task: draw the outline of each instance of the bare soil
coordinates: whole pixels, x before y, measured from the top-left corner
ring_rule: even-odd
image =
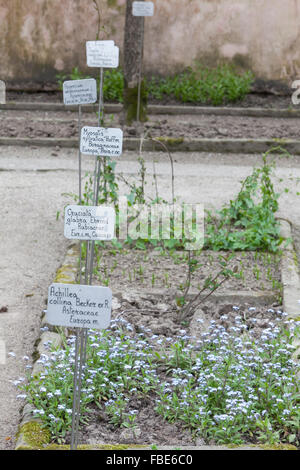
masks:
[[[191,139],[212,138],[222,139],[226,138],[237,139],[242,138],[255,139],[259,138],[272,139],[299,139],[300,118],[278,118],[234,116],[192,115],[178,116],[152,115],[142,127],[142,132],[146,135],[153,137],[163,137]],[[0,123],[0,137],[27,138],[33,139],[40,138],[78,138],[78,123],[76,113],[68,112],[34,112],[24,111],[20,112],[12,111],[2,111]],[[118,115],[111,116],[107,115],[105,119],[105,127],[122,127],[125,138],[138,137],[141,131],[134,126],[121,126]],[[87,125],[98,126],[97,116],[92,114],[84,114],[82,120],[82,126]]]
[[[112,115],[106,114],[105,119],[105,127],[115,126],[123,128],[124,138],[137,137],[142,132],[153,137],[165,137],[191,139],[208,138],[247,138],[252,139],[256,138],[277,139],[299,139],[300,118],[280,118],[229,116],[199,115],[170,116],[162,115],[149,115],[149,120],[139,129],[134,126],[122,126],[119,114]],[[78,136],[78,124],[77,113],[70,111],[61,112],[17,111],[1,110],[0,115],[0,137],[29,138],[74,138]],[[251,93],[242,101],[229,106],[273,108],[284,108],[293,107],[290,96],[278,96],[270,94],[259,94]],[[7,101],[26,102],[63,102],[61,92],[36,93],[8,92]],[[84,113],[82,119],[82,125],[98,125],[97,114]],[[165,104],[179,104],[167,99]],[[198,103],[191,103],[192,106]]]
[[[276,94],[269,92],[265,92],[262,89],[261,91],[249,93],[243,100],[232,103],[228,103],[221,106],[236,107],[257,107],[279,109],[283,108],[294,107],[291,100],[292,90],[290,93],[286,92],[281,94]],[[7,101],[28,102],[45,102],[52,103],[50,102],[63,103],[63,97],[62,92],[58,91],[31,92],[21,91],[8,91],[6,97]],[[166,104],[171,105],[178,105],[182,104],[175,100],[167,97],[161,101],[150,98],[148,100],[148,104],[158,104],[162,105]],[[201,106],[201,103],[184,103],[185,106]]]
[[[178,251],[172,254],[166,251],[161,252],[157,250],[124,250],[118,251],[105,249],[100,251],[98,255],[98,263],[97,276],[93,278],[96,283],[106,284],[115,291],[126,291],[134,289],[137,293],[149,289],[162,289],[166,292],[170,291],[179,293],[184,291],[188,273],[187,252],[183,251]],[[246,290],[250,292],[271,291],[274,287],[274,283],[279,283],[281,278],[279,264],[279,257],[272,254],[248,252],[235,252],[234,256],[225,267],[231,270],[237,269],[237,276],[230,276],[223,285],[219,287],[218,292]],[[199,265],[191,279],[191,290],[201,289],[206,279],[210,276],[214,277],[218,272],[224,269],[221,264],[228,255],[228,252],[204,250],[199,254],[193,256]]]

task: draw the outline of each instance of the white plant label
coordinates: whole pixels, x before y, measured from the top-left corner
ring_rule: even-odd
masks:
[[[98,156],[116,157],[120,156],[122,152],[123,136],[123,131],[118,128],[110,128],[92,127],[86,126],[81,129],[80,149],[82,154]]]
[[[6,102],[6,86],[4,81],[0,80],[0,104],[5,104]]]
[[[153,2],[147,1],[146,2],[142,1],[134,1],[132,7],[132,12],[133,16],[153,16],[154,14],[154,6]]]
[[[75,80],[65,81],[63,84],[63,99],[65,105],[78,105],[91,104],[97,102],[97,83],[95,79],[84,79],[82,80]]]
[[[64,230],[64,234],[67,239],[88,240],[110,240],[114,238],[115,234],[115,212],[112,207],[96,206],[88,206],[70,205],[65,208]]]
[[[109,327],[111,316],[112,292],[109,287],[104,287],[73,284],[55,283],[48,288],[48,299],[46,319],[48,323],[52,325],[79,328],[104,329]]]
[[[292,88],[297,90],[292,94],[292,102],[295,106],[296,105],[300,104],[300,98],[299,100],[300,90],[300,80],[297,80],[292,83]]]
[[[119,64],[119,48],[114,45],[114,41],[87,41],[86,46],[87,66],[97,68],[117,68]]]

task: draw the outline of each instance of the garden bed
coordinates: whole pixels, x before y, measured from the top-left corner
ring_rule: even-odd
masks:
[[[131,240],[95,245],[93,278],[86,283],[110,287],[113,295],[111,323],[109,329],[98,332],[89,331],[82,380],[80,442],[98,444],[174,445],[179,446],[209,444],[290,444],[299,448],[299,363],[293,355],[298,346],[293,343],[298,334],[299,321],[291,320],[283,310],[282,294],[289,279],[285,280],[280,257],[291,237],[288,230],[280,234],[280,225],[275,218],[278,195],[274,192],[270,176],[272,167],[263,155],[263,168],[256,168],[244,182],[237,198],[219,212],[217,219],[210,213],[206,220],[205,250],[195,252],[182,251],[185,239],[181,240],[178,251],[166,249],[169,245],[178,247],[178,240]],[[34,418],[40,420],[50,433],[50,441],[69,444],[72,417],[73,389],[73,369],[75,349],[75,330],[62,330],[62,342],[65,348],[55,351],[43,340],[46,349],[37,362],[41,367],[25,387]],[[77,278],[78,257],[73,264],[67,261],[54,282],[82,282],[86,279],[84,268]],[[86,253],[82,243],[83,261]],[[285,266],[290,276],[290,266]],[[261,189],[262,199],[257,198]]]
[[[226,303],[207,303],[197,310],[184,328],[176,319],[176,311],[165,310],[166,305],[172,305],[172,298],[165,297],[156,301],[150,296],[151,308],[147,313],[127,300],[121,301],[114,310],[110,329],[99,334],[90,330],[88,341],[87,365],[84,372],[82,394],[82,421],[79,431],[78,443],[93,447],[97,445],[182,446],[233,444],[288,444],[299,445],[299,435],[296,423],[297,399],[290,397],[297,390],[296,365],[291,366],[290,333],[279,333],[281,326],[288,328],[285,314],[278,305],[266,306],[234,305]],[[74,352],[75,337],[69,331],[67,353],[49,353],[48,361],[43,359],[47,373],[36,385],[39,390],[39,402],[47,400],[48,429],[52,430],[52,442],[69,444],[70,437],[70,409],[72,401],[72,376],[70,369]],[[34,416],[44,419],[43,407],[35,406]],[[52,395],[61,390],[55,399],[46,399],[47,392]],[[65,421],[66,433],[60,424]]]
[[[164,137],[187,140],[204,138],[217,139],[239,139],[243,138],[254,139],[293,139],[298,140],[299,136],[298,132],[300,119],[296,118],[257,117],[243,116],[220,116],[200,114],[180,116],[153,115],[149,117],[149,121],[142,125],[143,134],[155,137]],[[74,138],[78,136],[78,125],[75,114],[67,111],[48,112],[34,111],[18,111],[17,120],[15,115],[16,111],[2,111],[2,118],[0,124],[0,136],[3,137],[36,139],[41,138]],[[140,133],[136,126],[122,126],[124,138],[137,137]],[[90,113],[85,113],[82,118],[82,125],[97,125],[97,116]],[[106,115],[105,119],[107,127],[120,126],[118,114],[112,116]]]
[[[222,336],[226,332],[237,340],[239,336],[237,332],[248,335],[262,345],[272,339],[272,328],[284,319],[284,314],[278,306],[265,307],[235,306],[231,304],[221,304],[206,303],[193,317],[185,331],[176,320],[176,313],[169,311],[163,313],[162,304],[157,302],[156,314],[148,312],[141,315],[140,309],[132,307],[123,313],[114,324],[121,323],[129,338],[137,345],[146,346],[140,340],[146,338],[156,354],[163,356],[166,349],[172,357],[170,344],[177,344],[178,359],[169,360],[169,366],[163,361],[157,361],[155,377],[164,389],[159,402],[155,391],[149,391],[146,396],[135,391],[133,387],[125,393],[127,397],[122,416],[117,406],[114,411],[109,409],[111,401],[113,407],[114,397],[104,397],[100,402],[91,404],[88,408],[89,422],[80,429],[79,442],[90,445],[101,444],[126,444],[167,446],[191,446],[223,444],[257,444],[267,442],[258,438],[259,433],[250,435],[245,426],[244,432],[230,436],[232,431],[223,432],[220,423],[223,419],[228,422],[234,414],[234,408],[238,401],[241,408],[250,406],[243,397],[242,388],[246,386],[241,369],[247,375],[247,359],[236,363],[236,371],[240,376],[241,384],[227,395],[227,405],[231,394],[237,398],[228,409],[227,421],[224,413],[216,413],[220,418],[215,417],[215,423],[206,416],[207,430],[203,425],[202,433],[194,428],[201,413],[202,400],[197,401],[188,387],[183,392],[184,386],[195,372],[195,365],[201,356],[199,344],[210,339],[222,343]],[[207,380],[207,396],[215,394],[223,380],[215,377]],[[212,372],[225,350],[217,352],[217,347],[215,353],[212,349],[211,369],[205,369],[206,376],[213,376]],[[137,348],[134,352],[136,358],[129,370],[135,367],[141,357]],[[220,440],[217,432],[212,431],[211,426],[219,427]],[[179,394],[175,400],[171,393]],[[152,309],[156,306],[152,298]],[[139,377],[142,384],[145,377]],[[172,405],[179,408],[172,410]],[[251,355],[253,361],[258,359]],[[155,410],[158,405],[161,411]],[[253,426],[253,418],[249,418]],[[240,353],[237,347],[236,354]],[[164,302],[169,302],[165,297]],[[189,418],[191,426],[189,430]],[[266,353],[268,348],[266,343]]]
[[[157,256],[161,261],[154,271],[161,271],[160,282],[164,284],[165,266],[161,255],[132,251],[122,254],[127,263],[126,272],[142,261],[144,267],[149,269],[149,276],[131,283],[121,282],[117,267],[110,272],[109,279],[113,291],[112,320],[109,330],[97,332],[90,330],[88,336],[86,365],[83,376],[81,423],[78,442],[94,448],[99,445],[192,446],[230,444],[292,444],[296,450],[299,442],[295,393],[299,385],[296,378],[297,366],[291,358],[293,349],[291,345],[295,323],[288,321],[279,301],[269,303],[258,301],[256,295],[261,289],[253,272],[253,260],[258,263],[262,280],[268,281],[268,269],[280,281],[278,259],[265,261],[263,255],[259,257],[253,253],[238,253],[235,260],[243,260],[244,271],[251,285],[247,302],[226,302],[226,285],[217,300],[211,296],[195,308],[189,316],[182,318],[174,297],[174,290],[163,285],[153,294],[144,283],[152,280],[150,268]],[[75,331],[69,330],[64,341],[65,349],[51,352],[50,344],[46,345],[46,354],[42,354],[38,362],[42,363],[44,372],[31,381],[28,389],[35,419],[41,419],[51,433],[50,442],[60,444],[70,442],[70,434]],[[203,256],[206,277],[215,272],[218,255],[207,252]],[[175,282],[182,279],[178,275],[184,264],[177,263],[170,270],[170,278]],[[103,250],[100,265],[109,264],[114,255],[108,250]],[[237,279],[231,281],[230,288],[240,292],[245,286]]]
[[[121,291],[126,292],[134,288],[137,294],[141,291],[155,289],[163,289],[165,293],[170,292],[179,294],[184,291],[188,273],[188,251],[151,249],[140,250],[136,249],[99,249],[97,251],[97,267],[94,277],[94,283],[109,286],[114,291]],[[196,253],[193,258],[197,264],[197,268],[191,280],[190,288],[194,290],[201,289],[206,279],[211,278],[224,267],[221,263],[226,263],[226,268],[230,270],[236,270],[235,275],[229,275],[223,285],[218,286],[218,294],[227,291],[272,291],[280,295],[280,255],[273,253],[238,251],[231,255],[231,260],[225,261],[230,254],[225,251],[202,250]]]

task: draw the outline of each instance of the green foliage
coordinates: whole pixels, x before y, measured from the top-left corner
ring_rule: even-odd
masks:
[[[115,427],[135,427],[138,416],[137,402],[151,396],[154,403],[156,413],[168,422],[182,424],[193,434],[208,441],[212,439],[218,444],[242,444],[244,440],[254,439],[272,445],[283,442],[297,444],[299,427],[299,382],[296,377],[299,370],[299,364],[292,360],[292,343],[294,336],[299,334],[299,324],[285,321],[281,311],[274,322],[270,322],[259,338],[252,337],[240,315],[235,317],[235,325],[226,332],[224,328],[212,321],[208,332],[202,335],[194,346],[184,329],[174,339],[158,337],[142,327],[137,335],[130,323],[121,318],[112,321],[110,329],[98,332],[90,331],[88,335],[86,361],[82,375],[81,414],[81,425],[89,421],[89,411],[97,406],[110,424]],[[31,378],[28,384],[19,386],[27,392],[27,398],[34,408],[34,415],[40,418],[44,427],[56,442],[66,442],[71,425],[75,340],[73,336],[64,340],[65,350],[51,351],[40,359],[44,366],[44,373]]]
[[[139,89],[138,85],[132,88],[127,87],[124,91],[124,107],[126,110],[126,118],[125,118],[127,125],[131,125],[133,121],[137,120],[138,103]],[[147,115],[146,111],[148,94],[146,88],[145,80],[142,80],[141,84],[140,93],[140,98],[139,121],[143,122],[147,121]]]
[[[116,69],[105,69],[103,73],[103,100],[111,102],[123,102],[123,74],[120,68]],[[75,67],[70,74],[57,74],[57,80],[60,90],[62,90],[64,81],[69,80],[77,80],[81,79],[94,78],[89,75],[83,73],[79,71],[78,67]],[[100,79],[96,77],[98,89],[99,89],[99,83]]]
[[[254,168],[252,174],[247,177],[243,182],[237,197],[215,214],[207,210],[206,231],[206,238],[205,243],[206,247],[215,250],[262,250],[272,252],[278,252],[284,239],[280,238],[280,228],[278,220],[276,220],[276,214],[278,207],[278,199],[280,194],[275,192],[271,177],[274,166],[273,162],[267,162],[270,151],[263,155],[263,163],[262,167]]]
[[[238,74],[232,66],[226,65],[211,69],[198,65],[193,68],[189,68],[185,71],[173,76],[163,77],[153,76],[150,78],[145,78],[144,101],[148,95],[148,101],[152,98],[158,100],[169,98],[185,103],[211,104],[215,106],[238,101],[244,99],[249,92],[253,77],[252,73],[246,72],[243,74]],[[122,103],[124,94],[124,80],[123,73],[121,68],[104,70],[103,94],[104,100],[109,101]],[[77,67],[72,70],[71,74],[57,74],[58,83],[61,89],[64,81],[68,79],[76,80],[91,77],[81,73]]]
[[[120,68],[116,69],[108,69],[104,71],[103,92],[104,101],[105,100],[113,102],[118,102],[123,103],[123,74]]]
[[[153,77],[147,82],[147,86],[149,95],[158,100],[163,100],[166,96],[185,103],[196,103],[218,105],[241,100],[249,93],[251,84],[253,80],[253,75],[249,72],[239,75],[231,66],[225,65],[212,69],[206,68],[199,65],[194,69],[190,68],[183,72],[170,77],[162,78]]]

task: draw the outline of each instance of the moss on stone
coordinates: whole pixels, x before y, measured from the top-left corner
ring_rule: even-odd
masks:
[[[299,267],[299,264],[297,255],[296,251],[293,251],[293,259],[296,266]]]
[[[57,271],[56,276],[54,280],[54,282],[69,283],[74,283],[74,280],[72,274],[68,274],[70,273],[70,268],[66,266],[64,266]]]
[[[172,146],[180,144],[184,142],[184,138],[182,137],[177,138],[165,137],[159,137],[155,139],[159,141],[160,141],[168,145]]]
[[[260,445],[260,449],[261,448],[264,450],[298,450],[296,446],[289,444],[277,443],[279,444],[268,444]]]
[[[59,276],[55,279],[56,284],[57,283],[63,283],[67,284],[68,283],[70,284],[75,283],[71,276],[63,275]]]
[[[288,139],[282,138],[274,138],[271,140],[277,143],[283,143],[283,144],[288,142]]]
[[[124,101],[125,121],[127,125],[131,125],[133,121],[137,121],[138,94],[138,85],[130,89],[128,86],[125,86],[124,91]],[[145,82],[146,81],[142,80],[141,85],[140,101],[140,105],[139,122],[145,122],[148,120],[147,113],[147,94],[146,89]]]
[[[131,444],[82,444],[77,446],[77,450],[120,450],[141,449],[145,449],[147,446]],[[52,444],[46,443],[40,447],[35,445],[34,447],[24,445],[19,447],[18,450],[64,450],[62,451],[70,450],[70,445],[64,444]]]
[[[140,445],[120,444],[112,445],[114,444],[89,444],[91,445],[85,444],[84,444],[76,446],[78,450],[91,450],[95,449],[100,450],[126,450],[135,449],[146,448],[147,446]],[[44,446],[43,445],[43,450],[70,450],[70,445],[66,445],[54,444],[55,443]]]
[[[35,421],[31,421],[22,425],[18,433],[17,437],[23,436],[22,437],[23,442],[22,445],[18,447],[18,450],[22,450],[30,448],[31,449],[37,449],[44,448],[50,441],[50,432],[43,427],[42,423]]]

